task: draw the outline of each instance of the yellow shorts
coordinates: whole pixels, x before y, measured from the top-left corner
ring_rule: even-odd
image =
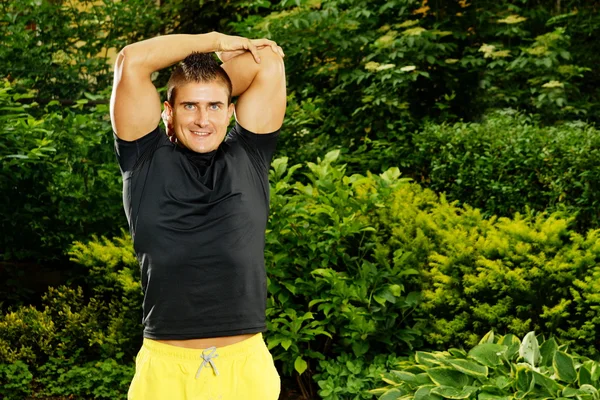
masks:
[[[280,377],[274,365],[273,359],[264,341],[262,333],[257,334],[241,342],[219,348],[199,349],[191,349],[183,348],[145,339],[136,359],[136,371],[128,392],[128,400],[275,400],[279,398],[280,390]]]

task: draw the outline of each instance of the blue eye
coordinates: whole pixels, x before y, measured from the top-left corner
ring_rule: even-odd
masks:
[[[212,104],[214,105],[211,105],[211,109],[214,110],[219,110],[220,108],[220,106],[216,104]]]
[[[185,104],[184,107],[184,109],[189,110],[193,110],[195,106],[192,104]]]

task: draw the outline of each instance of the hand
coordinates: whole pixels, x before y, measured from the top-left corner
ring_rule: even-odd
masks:
[[[265,47],[271,47],[272,51],[284,58],[285,55],[281,47],[277,45],[274,41],[267,39],[250,39],[242,37],[219,34],[217,44],[217,49],[216,54],[223,63],[235,57],[247,52],[251,52],[256,62],[260,64],[260,57],[257,51]]]

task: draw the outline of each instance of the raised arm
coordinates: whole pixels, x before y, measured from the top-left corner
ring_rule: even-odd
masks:
[[[286,85],[285,68],[281,51],[275,51],[277,47],[273,42],[269,42],[266,46],[257,50],[261,60],[260,64],[255,63],[249,52],[227,59],[220,55],[225,61],[222,65],[232,81],[234,96],[239,96],[235,109],[236,119],[241,126],[250,131],[259,134],[270,133],[279,129],[282,125],[286,108]]]
[[[135,43],[127,46],[121,50],[117,57],[114,70],[114,79],[110,105],[111,120],[113,129],[119,138],[129,141],[135,140],[145,135],[155,129],[159,122],[161,115],[161,104],[159,95],[151,80],[151,73],[170,66],[180,61],[193,52],[207,53],[221,51],[247,50],[251,53],[250,58],[254,64],[259,63],[257,46],[263,44],[263,39],[254,40],[212,32],[207,34],[189,35],[169,35],[161,36]]]

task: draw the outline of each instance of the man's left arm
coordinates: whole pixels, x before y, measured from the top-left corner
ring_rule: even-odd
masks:
[[[258,134],[271,133],[281,128],[285,114],[286,106],[286,82],[284,62],[280,51],[276,51],[277,47],[272,48],[268,46],[259,49],[260,63],[256,63],[251,53],[247,52],[227,60],[222,64],[222,68],[226,71],[232,82],[233,88],[233,96],[239,96],[235,109],[235,116],[238,123],[248,131]]]

